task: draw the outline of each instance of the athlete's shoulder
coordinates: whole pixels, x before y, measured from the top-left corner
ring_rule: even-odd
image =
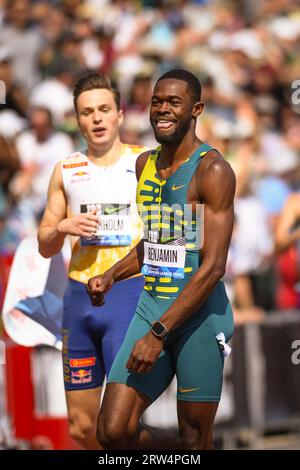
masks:
[[[205,174],[209,173],[210,174],[226,173],[234,174],[230,164],[216,148],[210,147],[205,151],[205,154],[203,156],[200,154],[203,158],[202,159],[201,165],[198,166],[198,172],[197,170],[198,175],[205,173]]]
[[[235,175],[229,163],[216,149],[212,149],[207,154],[197,169],[196,186],[196,191],[199,196],[199,199],[205,202],[215,200],[232,201],[234,196],[236,184]]]

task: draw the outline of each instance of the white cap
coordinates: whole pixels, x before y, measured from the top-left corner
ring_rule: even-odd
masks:
[[[10,48],[6,46],[1,46],[0,44],[0,62],[8,61],[8,60],[12,59],[12,52]]]
[[[240,119],[235,123],[234,128],[234,134],[236,138],[241,139],[249,138],[253,136],[255,132],[255,123],[247,119]]]
[[[219,118],[218,118],[213,121],[212,126],[212,131],[213,135],[219,138],[224,139],[228,139],[233,137],[234,131],[234,124],[230,121],[225,119]]]
[[[289,172],[293,170],[298,166],[300,162],[296,152],[291,149],[282,147],[278,149],[278,153],[275,155],[273,155],[273,158],[268,157],[267,160],[268,167],[271,172],[278,175],[283,174]]]
[[[230,36],[228,45],[230,49],[235,50],[239,50],[243,52],[251,59],[262,59],[265,54],[265,49],[262,43],[254,31],[244,29],[240,31],[234,33]]]
[[[26,125],[26,120],[20,117],[15,111],[9,110],[5,110],[0,113],[0,130],[1,128],[0,135],[6,138],[13,138],[18,134],[25,129]]]
[[[300,35],[300,22],[291,19],[286,17],[279,17],[272,20],[270,24],[270,28],[271,32],[279,38],[285,40],[293,40],[297,39]]]

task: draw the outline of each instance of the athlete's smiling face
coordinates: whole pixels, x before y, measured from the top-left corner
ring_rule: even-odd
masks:
[[[155,134],[156,139],[159,143],[166,144],[179,144],[191,128],[191,124],[195,122],[196,118],[201,112],[203,107],[202,103],[195,103],[192,98],[189,90],[188,85],[185,81],[171,78],[166,78],[157,82],[152,97],[150,111],[150,121]]]
[[[121,110],[118,110],[113,93],[108,89],[94,89],[82,92],[78,97],[77,102],[77,112],[79,128],[88,145],[96,149],[106,148],[111,146],[119,134],[119,128],[123,121],[123,114]]]

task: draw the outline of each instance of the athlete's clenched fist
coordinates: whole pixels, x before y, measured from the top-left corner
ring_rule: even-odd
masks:
[[[89,280],[87,286],[87,291],[90,297],[91,302],[93,306],[100,306],[105,303],[104,296],[105,292],[107,292],[112,286],[114,282],[113,276],[108,271],[103,274],[96,276],[90,279]]]

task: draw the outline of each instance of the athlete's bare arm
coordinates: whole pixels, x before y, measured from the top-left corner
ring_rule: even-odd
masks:
[[[103,294],[110,289],[113,283],[130,277],[136,274],[140,273],[144,255],[144,242],[142,239],[127,255],[108,270],[102,275],[96,276],[88,280],[88,292],[90,296],[92,304],[95,306],[101,306],[104,302]],[[140,177],[150,152],[150,150],[141,154],[136,161],[136,175],[138,182]]]
[[[67,217],[67,202],[63,187],[61,168],[61,163],[58,163],[54,170],[49,183],[48,196],[46,208],[38,231],[39,251],[42,256],[48,258],[54,255],[60,251],[63,245],[66,235],[83,236],[90,236],[94,233],[97,226],[97,217],[93,211],[87,214],[82,214],[71,217]]]
[[[201,253],[202,262],[198,270],[186,285],[171,307],[160,319],[170,332],[184,323],[205,300],[225,273],[226,262],[233,228],[234,214],[233,202],[235,191],[235,176],[229,164],[220,156],[208,156],[203,161],[195,177],[196,191],[198,202],[204,202],[204,238]]]
[[[281,216],[278,223],[275,233],[275,245],[277,253],[281,253],[293,245],[300,240],[300,230],[299,226],[297,227],[300,217],[300,196],[297,192],[297,194],[292,194],[288,199],[286,203]]]
[[[198,202],[204,202],[204,243],[201,251],[202,263],[198,270],[186,285],[169,309],[161,316],[160,321],[166,326],[167,330],[171,331],[183,324],[199,307],[206,299],[218,282],[224,275],[227,256],[233,228],[234,213],[233,202],[235,190],[235,176],[229,164],[220,156],[215,156],[212,151],[202,162],[200,168],[194,177]],[[163,340],[156,337],[150,332],[136,342],[127,364],[127,368],[138,373],[149,371],[158,357],[163,348]]]

